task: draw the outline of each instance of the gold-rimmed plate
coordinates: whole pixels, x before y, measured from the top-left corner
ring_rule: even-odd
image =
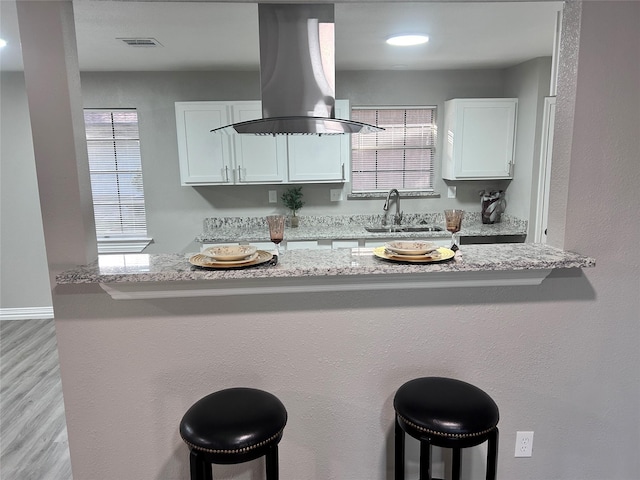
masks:
[[[232,266],[241,265],[249,263],[259,257],[257,251],[242,258],[235,259],[231,260],[224,260],[213,258],[206,253],[208,252],[202,252],[197,255],[201,255],[205,259],[201,263],[207,263],[212,265],[216,265],[225,266],[223,265]]]
[[[258,265],[270,261],[274,256],[270,253],[259,249],[256,253],[247,259],[235,261],[217,261],[207,256],[200,254],[195,254],[188,259],[190,263],[195,266],[207,268],[224,269],[246,267]]]
[[[428,254],[437,250],[438,246],[430,242],[419,240],[394,240],[384,245],[389,254],[398,255],[407,255],[418,256]]]
[[[250,245],[218,245],[209,247],[199,253],[217,262],[244,261],[250,258],[253,259],[257,251],[256,246]]]
[[[455,252],[450,249],[442,247],[437,248],[437,250],[423,255],[402,255],[390,253],[384,246],[373,249],[373,252],[376,257],[388,260],[406,263],[433,263],[448,260],[454,257]]]

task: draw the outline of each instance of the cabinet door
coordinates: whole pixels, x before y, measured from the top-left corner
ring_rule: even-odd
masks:
[[[375,239],[365,239],[363,245],[367,248],[376,248],[381,246],[385,246],[388,242],[398,239],[396,238],[379,238]],[[421,240],[425,240],[434,244],[440,247],[444,247],[449,248],[451,245],[451,239],[447,238],[439,237],[432,238],[428,237],[421,237]]]
[[[293,135],[288,137],[288,147],[289,181],[298,183],[327,182],[346,182],[346,174],[349,170],[351,149],[350,142],[350,135],[344,134],[342,135],[325,135],[321,136],[309,135]],[[336,118],[346,119],[350,118],[349,102],[345,100],[336,100]]]
[[[512,178],[517,99],[455,99],[445,110],[445,114],[452,117],[445,121],[449,144],[446,148],[450,157],[449,169],[443,166],[443,177],[449,179],[489,179]]]
[[[227,105],[214,102],[175,102],[178,149],[181,183],[188,186],[227,183],[232,182],[230,136],[218,133],[211,133],[210,130],[231,123]]]
[[[238,134],[233,137],[234,143],[235,171],[234,169],[236,183],[277,183],[284,182],[286,177],[286,137],[280,136],[275,137],[271,136],[245,135]],[[258,119],[262,117],[261,102],[257,101],[250,102],[234,102],[232,107],[233,123]]]
[[[360,243],[358,239],[353,239],[351,240],[333,240],[331,243],[331,248],[333,249],[344,248],[358,248]]]
[[[298,240],[296,241],[285,241],[285,249],[289,251],[291,250],[312,249],[318,249],[319,245],[318,246],[318,241],[306,240]]]

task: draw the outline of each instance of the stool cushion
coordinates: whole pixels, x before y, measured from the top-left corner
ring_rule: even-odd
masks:
[[[278,398],[267,392],[250,388],[232,388],[213,393],[196,402],[184,415],[180,424],[180,433],[184,441],[193,448],[212,453],[244,453],[279,441],[287,420],[287,411]]]
[[[394,400],[394,407],[401,420],[417,431],[445,437],[462,438],[483,435],[495,428],[499,419],[499,412],[496,404],[489,395],[480,389],[468,383],[455,379],[436,377],[426,377],[412,380],[407,382],[397,390]]]

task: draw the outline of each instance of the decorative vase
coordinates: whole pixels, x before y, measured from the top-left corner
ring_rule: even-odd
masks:
[[[293,228],[297,228],[299,225],[299,217],[298,217],[294,215],[290,217],[290,226]]]
[[[481,218],[483,224],[490,224],[499,223],[501,220],[501,215],[504,211],[506,207],[505,192],[501,190],[499,191],[493,191],[489,192],[485,191],[481,191]]]

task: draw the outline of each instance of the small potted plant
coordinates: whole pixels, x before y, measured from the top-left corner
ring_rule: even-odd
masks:
[[[291,227],[298,227],[299,223],[299,219],[296,215],[297,211],[301,209],[304,204],[302,200],[303,195],[302,192],[302,187],[298,186],[299,187],[292,187],[288,189],[281,195],[281,199],[283,203],[292,213],[290,220]]]

